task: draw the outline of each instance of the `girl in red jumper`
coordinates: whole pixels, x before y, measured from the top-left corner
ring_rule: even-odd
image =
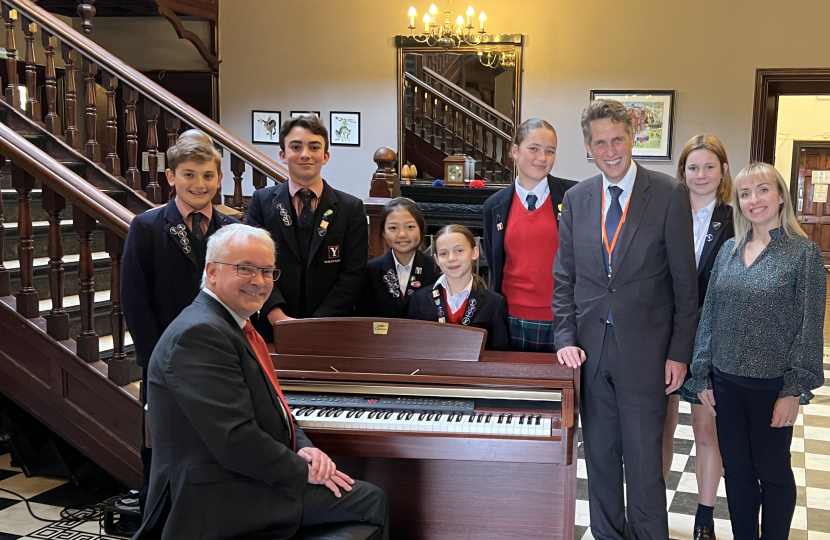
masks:
[[[505,301],[501,295],[487,290],[485,283],[479,276],[473,273],[473,262],[479,258],[479,249],[471,232],[467,228],[460,225],[451,224],[441,229],[434,238],[433,253],[439,267],[443,273],[432,288],[423,288],[413,295],[408,318],[484,328],[488,333],[485,348],[489,350],[507,350],[509,346],[509,339]]]
[[[490,273],[492,290],[505,296],[508,311],[511,348],[515,350],[537,352],[554,352],[554,329],[551,302],[553,287],[552,267],[558,246],[558,221],[564,194],[575,182],[554,177],[549,174],[555,162],[557,142],[556,132],[548,122],[540,119],[529,119],[520,125],[515,134],[511,154],[517,165],[518,175],[514,184],[489,198],[484,205],[484,253]]]

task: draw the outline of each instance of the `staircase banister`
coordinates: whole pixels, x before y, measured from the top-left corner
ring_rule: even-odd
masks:
[[[134,215],[98,189],[65,167],[42,150],[31,143],[3,123],[0,123],[0,153],[12,162],[18,165],[35,178],[45,184],[107,228],[125,239]]]
[[[186,123],[203,131],[212,137],[218,144],[244,160],[273,180],[284,182],[288,176],[287,169],[205,116],[122,61],[29,0],[0,0],[11,8],[17,10],[31,20],[103,68],[113,73],[124,83],[134,88],[169,112],[179,117]]]
[[[455,87],[459,93],[494,116],[495,116],[504,122],[509,125],[513,125],[513,120],[484,102],[469,93],[461,87],[443,77],[436,72],[424,66],[423,69],[424,73],[436,79],[443,84],[451,87]]]
[[[439,93],[440,99],[458,110],[475,122],[486,126],[486,129],[505,141],[512,142],[512,137],[503,131],[495,127],[490,123],[443,94]],[[419,79],[408,73],[404,73],[405,79],[419,86],[424,87],[425,83]]]

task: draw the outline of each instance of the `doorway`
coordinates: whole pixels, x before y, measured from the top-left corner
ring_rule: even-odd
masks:
[[[793,142],[792,172],[790,183],[790,191],[797,219],[807,236],[821,248],[825,266],[830,266],[830,202],[828,202],[828,191],[830,187],[830,141],[797,141]]]

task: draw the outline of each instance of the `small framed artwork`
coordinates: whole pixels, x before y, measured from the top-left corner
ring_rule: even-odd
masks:
[[[281,125],[281,113],[274,111],[268,111],[252,110],[252,143],[259,144],[279,144],[279,133]]]
[[[674,118],[675,90],[654,91],[632,90],[625,91],[591,90],[591,99],[610,99],[618,101],[624,104],[631,115],[634,125],[634,142],[633,157],[639,161],[672,161],[672,138]]]
[[[360,112],[340,112],[332,111],[330,114],[330,124],[329,128],[330,136],[330,145],[335,146],[360,146]]]
[[[321,114],[320,111],[291,111],[290,114],[290,118],[294,118],[307,115],[313,115],[319,117],[317,118],[321,118]]]

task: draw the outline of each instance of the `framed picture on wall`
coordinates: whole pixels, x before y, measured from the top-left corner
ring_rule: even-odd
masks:
[[[331,146],[349,146],[360,147],[360,112],[342,112],[332,111],[330,114],[330,123],[329,127],[330,143]]]
[[[255,144],[279,144],[279,132],[281,124],[281,112],[271,111],[252,110],[252,142]]]
[[[319,118],[321,118],[321,114],[320,111],[291,111],[290,114],[290,118],[294,118],[307,115],[314,115],[318,117]]]
[[[633,157],[639,161],[672,161],[672,138],[674,118],[675,91],[671,90],[635,90],[620,91],[616,90],[591,90],[590,99],[610,99],[619,101],[625,105],[631,114],[634,125],[634,142]]]

